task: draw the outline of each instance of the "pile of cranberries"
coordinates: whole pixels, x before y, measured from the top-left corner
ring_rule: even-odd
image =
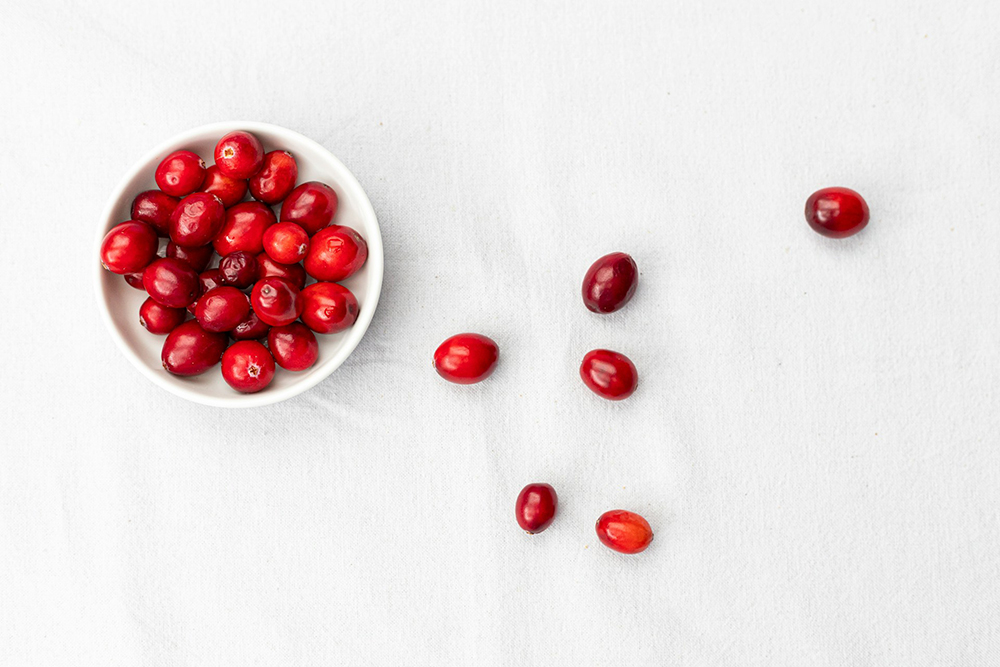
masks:
[[[166,335],[161,356],[164,369],[180,377],[203,374],[221,361],[224,380],[239,392],[252,393],[268,387],[278,367],[291,371],[308,370],[317,360],[320,351],[315,334],[332,334],[352,327],[360,311],[356,297],[340,283],[361,269],[368,255],[367,242],[353,228],[332,224],[338,205],[337,193],[328,185],[313,181],[297,185],[298,166],[294,157],[284,149],[266,152],[258,137],[240,130],[223,136],[215,147],[212,167],[193,151],[178,150],[165,157],[154,171],[158,189],[139,193],[132,202],[131,219],[110,229],[99,250],[104,268],[123,277],[128,284],[149,294],[139,311],[139,321],[151,334]]]

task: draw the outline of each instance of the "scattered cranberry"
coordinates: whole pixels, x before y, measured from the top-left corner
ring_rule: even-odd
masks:
[[[271,277],[260,280],[255,283],[251,295],[251,300],[253,309],[260,319],[272,326],[283,326],[291,323],[301,315],[303,307],[303,302],[299,290],[290,283],[284,279]]]
[[[178,325],[166,338],[161,355],[163,367],[172,374],[183,376],[197,375],[203,373],[220,361],[229,339],[226,334],[205,331],[196,321],[192,320]]]
[[[145,300],[139,309],[139,323],[151,333],[159,335],[168,334],[185,320],[186,314],[184,308],[171,308],[160,305],[150,297]]]
[[[831,187],[819,190],[811,195],[806,202],[805,211],[806,220],[812,229],[822,235],[832,238],[845,238],[860,232],[869,223],[869,207],[860,194],[850,189],[842,187]]]
[[[247,317],[241,322],[230,332],[230,336],[236,340],[258,340],[266,337],[272,327],[264,322],[251,310]]]
[[[247,296],[235,287],[221,286],[208,291],[198,299],[195,315],[199,323],[206,331],[219,332],[227,332],[232,330],[246,318],[250,312],[250,305]]]
[[[226,212],[224,225],[213,241],[216,252],[223,256],[239,251],[245,251],[257,254],[263,251],[263,236],[266,230],[277,221],[271,208],[259,202],[244,202],[229,208]]]
[[[268,334],[268,346],[275,360],[280,367],[292,371],[301,371],[310,368],[318,358],[319,349],[316,337],[310,329],[298,322],[294,322],[285,326],[273,327]]]
[[[183,197],[192,193],[199,189],[204,181],[206,169],[204,161],[196,154],[187,150],[180,150],[170,154],[159,164],[155,172],[155,180],[158,187],[166,194],[175,197]]]
[[[237,179],[247,179],[258,171],[263,164],[264,152],[261,142],[251,132],[237,131],[226,135],[217,143],[214,153],[215,163],[224,175]]]
[[[246,180],[234,178],[224,175],[216,164],[207,168],[204,181],[200,187],[200,191],[218,196],[226,208],[232,207],[242,201],[247,193],[248,185]]]
[[[366,261],[368,252],[367,244],[357,231],[347,226],[332,226],[321,230],[313,236],[304,263],[305,271],[317,280],[334,282],[344,280],[357,272]]]
[[[311,181],[298,186],[287,196],[282,204],[280,220],[295,222],[304,228],[312,236],[330,224],[337,210],[338,198],[335,191],[329,186],[319,182]]]
[[[550,526],[554,519],[557,508],[557,496],[553,487],[546,483],[532,483],[523,488],[517,498],[515,508],[515,515],[519,526],[530,534],[540,533]]]
[[[596,525],[596,532],[601,542],[612,550],[625,554],[634,554],[644,551],[649,545],[653,539],[653,533],[649,524],[642,516],[625,510],[612,510],[600,515]]]
[[[209,269],[199,274],[199,282],[198,299],[202,295],[207,293],[213,289],[223,285],[221,278],[221,272],[217,269]],[[197,303],[197,299],[186,307],[190,313],[195,314]]]
[[[169,225],[170,217],[180,200],[159,190],[150,190],[139,193],[134,199],[131,206],[131,219],[142,221],[152,226],[159,236],[164,237],[169,236]]]
[[[298,174],[297,164],[293,156],[288,152],[275,150],[264,155],[263,164],[259,171],[250,177],[248,183],[250,192],[253,197],[269,205],[274,205],[286,198],[295,186]]]
[[[584,304],[591,311],[597,313],[612,313],[627,304],[634,294],[638,281],[638,271],[635,261],[626,253],[616,252],[601,257],[591,266],[585,275],[582,288]]]
[[[189,247],[196,247],[209,244],[221,230],[225,221],[225,208],[221,200],[217,196],[207,193],[195,193],[184,197],[171,215],[170,224],[170,239],[178,245]]]
[[[286,265],[275,262],[264,253],[257,254],[257,259],[259,266],[258,279],[262,279],[268,277],[274,277],[283,278],[287,280],[297,288],[301,290],[305,286],[306,278],[306,274],[304,269],[300,264]]]
[[[166,256],[181,260],[185,262],[197,272],[204,271],[214,254],[212,246],[189,247],[179,246],[172,241],[167,244],[166,251]]]
[[[145,290],[142,280],[143,278],[143,271],[129,273],[123,274],[126,283],[136,289]]]
[[[223,284],[241,288],[250,287],[257,279],[259,268],[255,255],[245,251],[238,251],[224,257],[220,260],[219,267]]]
[[[173,258],[162,258],[155,261],[145,269],[143,279],[144,286],[148,294],[158,303],[164,306],[174,308],[184,308],[196,299],[200,291],[198,274],[186,262]]]
[[[232,388],[244,393],[252,393],[260,391],[269,385],[275,375],[275,362],[268,350],[259,341],[237,341],[222,354],[222,373],[225,380]]]
[[[637,370],[629,358],[619,353],[602,349],[589,351],[585,356],[580,368],[580,375],[585,385],[600,397],[610,400],[622,400],[629,397],[637,389],[638,379]]]
[[[295,264],[304,259],[309,248],[309,236],[303,228],[294,222],[280,222],[267,228],[263,235],[263,247],[268,256],[276,262],[283,264]]]
[[[439,375],[448,381],[459,384],[473,384],[486,379],[493,373],[498,362],[499,352],[497,344],[487,336],[471,333],[466,333],[453,336],[445,340],[437,349],[434,355],[434,364]]]
[[[327,282],[316,282],[302,290],[303,308],[300,318],[309,328],[318,333],[325,334],[335,333],[347,329],[355,323],[359,309],[357,299],[351,291],[339,284]]]
[[[154,229],[146,223],[133,220],[121,223],[112,228],[103,239],[100,252],[103,266],[112,272],[118,274],[132,273],[144,269],[156,256],[158,248],[158,238]]]

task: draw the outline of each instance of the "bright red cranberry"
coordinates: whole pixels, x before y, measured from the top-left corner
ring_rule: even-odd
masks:
[[[638,382],[638,376],[636,368],[629,358],[619,353],[603,349],[589,351],[584,357],[580,369],[580,375],[585,385],[600,397],[610,400],[622,400],[630,396],[636,389]]]
[[[198,273],[185,262],[174,258],[161,258],[149,265],[144,271],[143,284],[148,294],[157,302],[164,306],[174,308],[185,308],[197,298],[200,290]]]
[[[436,350],[434,356],[434,365],[439,375],[448,381],[459,384],[472,384],[487,379],[493,372],[498,362],[499,352],[497,344],[487,336],[471,333],[466,333],[453,336],[445,340]]]
[[[612,550],[625,554],[634,554],[644,551],[649,545],[653,539],[653,532],[648,522],[640,515],[624,510],[612,510],[600,515],[596,525],[596,532],[601,542]]]
[[[163,335],[171,332],[185,320],[186,314],[184,308],[171,308],[160,305],[150,297],[146,299],[140,307],[139,316],[140,324],[153,334]]]
[[[247,296],[235,287],[224,286],[214,288],[203,295],[198,299],[195,315],[199,323],[206,331],[221,332],[227,332],[232,330],[250,314],[250,305]]]
[[[169,225],[170,217],[180,200],[159,190],[148,190],[138,194],[133,201],[131,207],[131,219],[142,221],[152,226],[159,236],[166,238],[169,234]]]
[[[304,268],[299,264],[286,265],[275,262],[265,253],[260,253],[257,256],[259,266],[258,279],[273,277],[283,278],[287,280],[298,289],[300,290],[305,286],[306,278],[306,274]]]
[[[142,281],[143,277],[143,271],[136,272],[123,274],[126,283],[133,288],[143,290],[145,289]]]
[[[244,251],[238,251],[224,257],[220,260],[219,267],[223,284],[241,288],[250,287],[257,279],[259,267],[255,254]]]
[[[304,228],[312,236],[330,224],[337,210],[338,200],[336,192],[329,186],[319,182],[312,181],[298,185],[285,199],[281,207],[280,220],[285,221],[295,222]]]
[[[309,246],[309,236],[305,230],[297,224],[292,222],[280,222],[267,228],[263,236],[263,247],[268,256],[276,262],[283,264],[296,264],[306,257]]]
[[[198,298],[215,288],[223,285],[221,278],[221,272],[217,269],[209,269],[199,274],[199,283]],[[186,308],[192,314],[196,313],[197,299]]]
[[[271,277],[260,280],[254,284],[251,294],[251,300],[253,309],[260,319],[272,326],[283,326],[291,323],[301,315],[304,303],[299,290],[290,283],[284,279]]]
[[[307,273],[317,280],[337,282],[345,279],[357,272],[366,261],[368,252],[367,244],[357,231],[347,226],[331,226],[317,232],[312,238],[304,264]]]
[[[228,342],[227,334],[205,331],[196,321],[190,320],[179,325],[166,337],[161,355],[163,367],[172,374],[183,376],[191,376],[203,373],[219,362]]]
[[[232,207],[243,200],[247,192],[248,186],[246,180],[234,178],[224,175],[216,164],[207,168],[204,181],[200,187],[200,191],[218,196],[226,208]]]
[[[226,211],[221,200],[217,196],[207,193],[194,193],[183,198],[171,216],[170,225],[170,239],[176,244],[187,247],[196,247],[209,244],[221,230],[225,221]]]
[[[225,380],[232,388],[244,393],[252,393],[260,391],[269,385],[275,375],[275,361],[266,347],[258,341],[238,341],[227,349],[222,356],[222,373]]]
[[[638,271],[635,261],[626,253],[617,252],[603,256],[592,265],[585,275],[582,288],[584,304],[591,311],[597,313],[610,313],[618,310],[628,303],[635,291],[638,281]]]
[[[554,488],[546,483],[534,483],[524,486],[517,498],[515,508],[515,515],[519,526],[530,534],[542,532],[552,524],[556,513],[558,500]]]
[[[811,195],[806,202],[805,211],[806,220],[812,229],[822,235],[832,238],[845,238],[860,232],[869,223],[869,207],[860,194],[850,189],[842,187],[831,187],[819,190]]]
[[[225,256],[237,251],[245,251],[257,254],[263,251],[263,238],[265,231],[277,221],[271,208],[259,202],[245,202],[236,205],[226,211],[225,222],[221,230],[213,242],[215,249],[220,255]]]
[[[289,152],[276,150],[265,154],[261,169],[249,178],[248,185],[252,196],[257,199],[270,205],[274,205],[286,198],[295,186],[298,174],[297,164],[293,156]]]
[[[192,193],[200,188],[205,178],[206,166],[203,160],[196,154],[187,150],[180,150],[170,154],[159,164],[155,172],[155,180],[158,187],[166,194],[175,197],[183,197]]]
[[[264,152],[261,142],[252,133],[241,131],[235,131],[224,136],[217,144],[214,151],[215,163],[224,175],[237,179],[247,179],[258,171],[263,164]]]
[[[335,333],[347,329],[355,323],[359,310],[358,301],[351,291],[339,284],[327,282],[318,282],[310,285],[301,291],[304,306],[300,318],[309,328],[318,333],[325,334]]]
[[[143,269],[156,257],[159,242],[155,230],[149,225],[143,222],[133,220],[116,225],[107,233],[102,242],[100,253],[103,266],[112,272],[118,274],[134,273]]]
[[[297,321],[287,325],[279,327],[273,327],[268,334],[268,346],[278,365],[286,370],[295,371],[301,371],[310,368],[318,358],[319,349],[316,337],[310,329]]]
[[[214,254],[213,246],[188,247],[180,246],[171,241],[167,244],[166,251],[166,256],[184,261],[197,272],[203,271],[207,266]]]
[[[241,322],[230,332],[230,336],[236,340],[257,340],[265,338],[272,327],[264,322],[251,310],[248,316]]]

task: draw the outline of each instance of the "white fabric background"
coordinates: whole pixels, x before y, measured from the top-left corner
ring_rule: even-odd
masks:
[[[0,665],[542,664],[547,665],[984,665],[1000,663],[1000,484],[998,109],[1000,5],[994,2],[705,3],[486,2],[368,3],[106,3],[6,2],[0,22],[0,249]],[[104,199],[125,170],[151,146],[188,127],[231,118],[285,125],[325,144],[356,173],[379,214],[386,246],[386,284],[372,327],[354,355],[329,379],[300,398],[253,412],[210,409],[185,402],[148,383],[116,349],[99,320],[91,286],[92,242]],[[578,285],[591,260],[614,249],[632,252],[642,272],[637,298],[619,315],[598,318],[582,307]],[[499,371],[479,387],[452,387],[432,373],[430,356],[442,338],[465,329],[490,334],[503,348]],[[873,222],[860,237],[835,243],[810,232],[801,215],[806,196],[826,184],[855,187],[871,204]],[[640,369],[641,389],[622,405],[602,402],[582,387],[576,368],[586,350],[605,346],[627,353]],[[618,506],[644,513],[658,536],[648,552],[629,559],[602,548],[592,530],[597,515]],[[550,481],[561,495],[560,515],[549,532],[529,539],[516,528],[511,509],[518,490],[529,481]]]

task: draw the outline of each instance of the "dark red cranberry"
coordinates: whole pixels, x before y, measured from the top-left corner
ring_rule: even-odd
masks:
[[[221,278],[221,272],[217,269],[209,269],[199,274],[199,283],[198,298],[215,288],[223,285]],[[197,299],[186,308],[192,314],[196,313]]]
[[[133,201],[131,207],[131,219],[142,221],[152,226],[159,236],[164,237],[169,236],[169,223],[171,214],[180,201],[177,197],[171,196],[159,190],[148,190],[138,194]]]
[[[155,261],[145,269],[143,279],[144,286],[148,294],[158,303],[164,306],[174,308],[184,308],[196,299],[200,291],[198,274],[186,262],[173,258],[162,258]]]
[[[250,311],[250,306],[247,295],[234,287],[222,286],[208,291],[198,299],[195,314],[199,323],[206,331],[221,332],[231,331],[247,317]]]
[[[108,232],[102,241],[100,253],[103,266],[113,273],[122,274],[137,272],[145,268],[156,256],[158,248],[158,238],[154,229],[146,223],[132,220],[117,225]]]
[[[294,322],[285,326],[273,327],[268,334],[268,346],[275,360],[280,367],[292,371],[301,371],[310,368],[318,358],[319,349],[316,337],[310,329],[298,322]]]
[[[299,185],[285,198],[281,208],[280,220],[294,222],[303,227],[311,236],[331,223],[336,212],[338,204],[338,198],[336,192],[329,186],[319,182],[312,181]]]
[[[275,372],[275,361],[266,347],[258,341],[248,341],[238,341],[227,349],[222,356],[222,373],[225,380],[232,388],[244,393],[253,393],[264,389],[273,379]]]
[[[143,271],[136,272],[123,274],[126,283],[133,288],[143,290],[145,289],[142,281],[143,277]]]
[[[306,272],[317,280],[336,282],[348,278],[360,269],[367,259],[368,251],[367,244],[358,232],[347,226],[331,226],[317,232],[312,238],[304,264]]]
[[[252,133],[241,131],[234,131],[222,137],[215,147],[214,156],[216,165],[224,175],[237,179],[247,179],[258,171],[263,164],[264,152],[261,142]]]
[[[161,355],[163,367],[170,373],[181,376],[191,376],[203,373],[219,362],[228,342],[227,334],[205,331],[196,321],[190,320],[179,325],[166,337]]]
[[[247,192],[248,187],[247,180],[232,178],[223,174],[217,165],[213,165],[207,168],[204,181],[200,187],[201,191],[218,196],[226,208],[232,207],[243,200]]]
[[[588,388],[601,397],[610,400],[622,400],[632,395],[638,385],[638,376],[636,368],[629,358],[619,353],[603,349],[597,349],[586,353],[580,368],[580,376]]]
[[[274,277],[283,278],[287,280],[297,288],[301,290],[304,286],[306,281],[306,274],[304,269],[300,264],[286,265],[275,262],[264,253],[257,254],[257,258],[259,266],[258,279],[262,279],[268,277]]]
[[[316,282],[302,289],[303,309],[300,318],[309,328],[318,333],[327,334],[335,333],[347,329],[355,323],[359,312],[358,301],[351,291],[339,284],[327,282]]]
[[[621,308],[629,302],[635,292],[638,281],[638,269],[632,257],[625,253],[617,252],[600,257],[589,269],[583,279],[582,293],[585,306],[591,311],[597,313],[611,313]]]
[[[284,326],[296,320],[302,312],[303,304],[300,291],[284,279],[271,277],[260,280],[254,284],[251,294],[251,301],[253,309],[260,319],[272,326]]]
[[[197,272],[203,271],[207,266],[214,254],[213,246],[188,247],[180,246],[171,241],[167,244],[166,251],[166,256],[181,260],[185,262]]]
[[[258,340],[264,338],[268,333],[271,327],[263,321],[251,310],[248,316],[241,322],[230,332],[230,336],[236,340]]]
[[[206,169],[204,161],[196,154],[187,150],[180,150],[170,154],[159,164],[155,172],[155,180],[158,187],[166,194],[175,197],[183,197],[192,193],[200,188],[204,180]]]
[[[171,332],[185,320],[186,314],[184,308],[171,308],[160,305],[150,297],[146,299],[140,307],[139,316],[140,324],[153,334],[163,335]]]
[[[829,187],[817,191],[808,198],[805,208],[805,217],[811,228],[820,234],[832,238],[845,238],[860,232],[869,223],[869,207],[860,194],[850,189],[842,187]]]
[[[263,236],[266,230],[277,221],[271,208],[259,202],[245,202],[236,205],[226,211],[225,223],[213,242],[215,249],[220,255],[225,256],[237,251],[245,251],[257,254],[263,251]]]
[[[267,228],[263,236],[263,247],[268,256],[276,262],[283,264],[296,264],[306,257],[309,246],[309,236],[303,228],[294,222],[280,222]]]
[[[219,267],[223,284],[241,288],[246,288],[252,285],[257,279],[259,268],[255,255],[245,251],[238,251],[224,257],[220,260]]]
[[[221,230],[225,220],[226,211],[221,200],[217,196],[206,193],[194,193],[183,198],[171,216],[170,225],[170,239],[178,245],[189,247],[196,247],[209,244]]]
[[[623,510],[613,510],[604,513],[599,518],[596,525],[596,532],[601,542],[612,550],[625,554],[634,554],[644,551],[653,540],[653,532],[648,522],[641,516],[635,513]]]
[[[445,340],[436,350],[434,356],[434,365],[439,375],[448,381],[459,384],[473,384],[488,378],[494,371],[498,362],[499,352],[497,344],[491,339],[479,334],[466,333],[453,336]]]
[[[276,150],[265,154],[262,167],[259,171],[249,178],[248,185],[252,196],[257,199],[270,205],[274,205],[286,198],[295,186],[298,174],[297,164],[293,156],[289,152]]]
[[[553,487],[546,483],[533,483],[525,486],[518,495],[515,507],[515,515],[519,526],[530,534],[540,533],[550,526],[554,519],[557,508],[557,496]]]

